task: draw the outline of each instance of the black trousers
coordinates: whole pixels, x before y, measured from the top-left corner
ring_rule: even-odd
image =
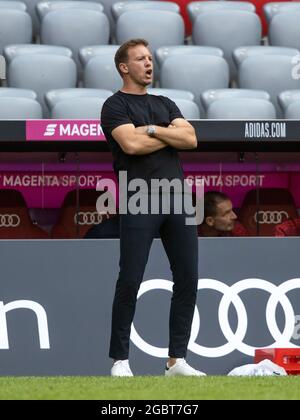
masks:
[[[186,225],[186,213],[175,214],[173,200],[171,200],[171,209],[170,214],[140,214],[134,215],[128,214],[120,216],[120,270],[115,292],[112,314],[112,324],[110,348],[109,356],[116,360],[128,360],[130,335],[130,331],[134,316],[138,291],[142,281],[152,242],[159,231],[163,245],[169,260],[174,282],[169,321],[169,356],[176,358],[185,357],[190,334],[197,292],[198,272],[198,252],[197,229],[195,225]]]

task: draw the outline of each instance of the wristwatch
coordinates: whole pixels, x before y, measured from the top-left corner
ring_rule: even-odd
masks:
[[[156,131],[155,126],[151,125],[150,124],[147,128],[147,132],[148,136],[153,137],[155,136]]]

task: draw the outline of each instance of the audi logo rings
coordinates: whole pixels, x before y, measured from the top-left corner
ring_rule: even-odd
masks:
[[[1,228],[6,227],[4,228],[10,227],[15,228],[19,226],[21,222],[20,217],[16,214],[0,214],[0,228],[3,227]]]
[[[259,211],[255,213],[254,218],[255,223],[259,222],[261,224],[278,224],[289,218],[288,212],[284,211]]]
[[[277,286],[270,282],[262,279],[250,278],[238,282],[230,286],[217,280],[211,279],[199,279],[198,284],[198,290],[207,289],[214,290],[223,294],[218,309],[218,317],[220,326],[227,343],[218,347],[206,347],[201,345],[196,342],[200,329],[200,315],[196,305],[191,330],[191,335],[188,347],[189,350],[198,355],[210,358],[216,358],[225,356],[236,350],[249,356],[254,356],[255,350],[258,346],[252,346],[243,342],[248,328],[248,315],[244,304],[239,294],[244,291],[252,289],[258,289],[270,293],[270,297],[266,306],[266,317],[267,325],[274,342],[270,345],[267,344],[261,347],[298,347],[290,342],[294,332],[295,322],[295,314],[290,301],[285,294],[291,290],[300,288],[300,278],[291,279]],[[131,334],[131,340],[139,349],[146,353],[155,357],[164,358],[168,358],[168,349],[154,346],[146,342],[138,333],[132,323]],[[154,279],[142,282],[138,295],[138,299],[144,294],[152,290],[162,289],[172,292],[173,282],[161,279]],[[283,310],[285,317],[285,324],[282,332],[276,322],[276,310],[279,302]],[[235,333],[231,328],[229,320],[229,308],[232,303],[237,313],[237,327]]]
[[[79,212],[74,214],[74,223],[80,225],[84,226],[85,225],[94,225],[99,224],[101,223],[103,218],[103,214],[99,214],[98,212]]]

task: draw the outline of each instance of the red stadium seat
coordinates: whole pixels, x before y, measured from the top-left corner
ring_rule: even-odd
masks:
[[[298,218],[297,209],[293,197],[289,191],[289,190],[282,188],[261,188],[259,191],[259,206],[257,202],[257,193],[256,189],[249,191],[244,199],[240,209],[239,218],[248,231],[250,236],[257,236],[257,224],[259,228],[259,236],[273,236],[275,226],[290,218]]]
[[[77,206],[77,197],[76,190],[69,192],[65,198],[64,202],[61,209],[59,218],[57,223],[52,230],[51,237],[57,239],[70,239],[83,238],[91,227],[100,223],[110,217],[107,213],[101,214],[97,212],[96,205],[97,200],[102,193],[93,189],[83,189],[79,191],[79,202]]]
[[[34,224],[31,219],[24,199],[21,193],[15,190],[0,190],[0,239],[49,239],[48,235],[45,231]]]

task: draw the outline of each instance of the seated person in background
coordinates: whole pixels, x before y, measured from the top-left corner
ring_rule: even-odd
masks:
[[[236,221],[237,217],[233,210],[232,202],[228,196],[218,191],[209,191],[204,194],[204,220],[202,224],[198,226],[198,236],[211,237],[220,237],[247,236],[247,231],[240,222]]]
[[[291,236],[300,236],[300,218],[295,218],[297,219],[289,219],[275,226],[274,231],[274,236],[278,237]]]

